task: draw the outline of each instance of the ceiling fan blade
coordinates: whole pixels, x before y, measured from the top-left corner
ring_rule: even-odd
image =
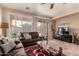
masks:
[[[41,3],[41,5],[45,4],[47,3]]]
[[[50,9],[52,9],[53,8],[55,3],[53,3],[52,5],[51,3]]]

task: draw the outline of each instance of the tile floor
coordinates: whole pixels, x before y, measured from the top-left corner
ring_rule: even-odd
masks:
[[[52,39],[54,40],[49,40],[49,44],[48,42],[49,46],[50,46],[56,49],[59,49],[57,48],[62,47],[63,49],[63,53],[68,56],[79,56],[79,45],[73,44],[75,43],[70,43],[58,40]]]

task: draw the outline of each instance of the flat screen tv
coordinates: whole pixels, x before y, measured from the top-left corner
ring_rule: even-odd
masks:
[[[58,27],[57,33],[59,34],[57,35],[69,34],[69,27]]]

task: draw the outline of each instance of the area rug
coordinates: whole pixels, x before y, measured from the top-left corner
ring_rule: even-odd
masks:
[[[56,54],[55,54],[52,52],[48,50],[46,50],[42,47],[38,45],[32,45],[34,46],[30,46],[25,48],[25,53],[26,51],[27,56],[66,56],[64,54],[60,55],[59,52]],[[54,49],[54,51],[58,51],[56,50]]]

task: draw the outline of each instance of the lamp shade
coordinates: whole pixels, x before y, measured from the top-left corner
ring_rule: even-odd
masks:
[[[0,26],[0,28],[9,28],[9,24],[7,23],[1,23]]]

